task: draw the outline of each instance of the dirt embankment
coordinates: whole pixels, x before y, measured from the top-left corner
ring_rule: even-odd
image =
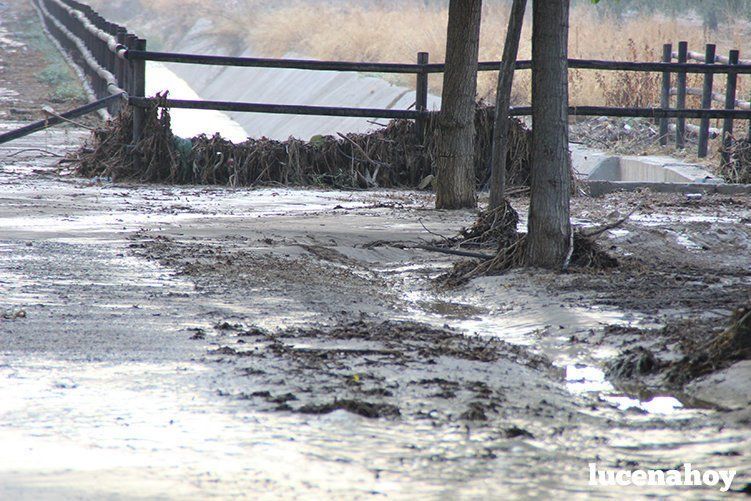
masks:
[[[50,105],[60,112],[86,102],[84,91],[74,72],[63,60],[57,50],[44,34],[37,14],[30,2],[19,0],[6,0],[0,6],[0,119],[24,121],[45,118],[40,108],[44,105]]]

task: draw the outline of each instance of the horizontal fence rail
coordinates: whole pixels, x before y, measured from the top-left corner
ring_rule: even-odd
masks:
[[[285,105],[241,102],[219,101],[205,101],[166,99],[139,97],[131,97],[130,102],[137,106],[147,106],[152,103],[156,103],[167,108],[208,110],[242,112],[278,114],[307,115],[370,118],[399,119],[419,119],[428,113],[409,110],[365,108],[347,107],[336,107],[301,105]]]
[[[306,70],[323,71],[363,72],[406,74],[428,73],[433,74],[445,72],[445,63],[416,64],[412,63],[379,63],[311,60],[303,59],[275,59],[206,55],[129,50],[125,52],[126,59],[192,64]],[[661,72],[668,71],[702,74],[707,73],[722,73],[751,74],[751,63],[740,65],[723,64],[710,66],[697,63],[641,62],[568,59],[569,69],[585,69],[607,71]],[[502,61],[486,61],[478,63],[478,71],[498,71]],[[527,70],[532,68],[532,62],[528,60],[516,61],[516,70]]]
[[[118,93],[87,104],[78,108],[31,123],[15,130],[0,134],[0,144],[14,140],[25,136],[68,121],[107,107],[119,100],[127,100],[127,95],[124,93]]]
[[[428,117],[432,112],[426,111],[377,109],[378,108],[354,108],[296,105],[283,105],[256,103],[221,101],[203,101],[133,97],[129,100],[137,106],[146,106],[155,103],[168,108],[283,114],[396,119],[411,119],[415,120]],[[660,118],[714,118],[751,119],[751,110],[695,109],[647,108],[625,108],[594,106],[571,106],[568,114],[572,116],[598,116]],[[532,116],[532,109],[529,105],[521,107],[510,107],[509,116]]]
[[[433,66],[404,63],[381,63],[330,61],[295,59],[276,59],[190,54],[129,50],[125,54],[126,59],[137,60],[223,66],[288,69],[323,71],[363,72],[407,74],[415,74],[424,71],[430,73],[426,67]]]

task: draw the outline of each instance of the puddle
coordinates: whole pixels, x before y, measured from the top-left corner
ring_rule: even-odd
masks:
[[[13,99],[19,95],[16,91],[10,90],[11,89],[0,88],[0,101],[12,101]]]
[[[641,400],[625,395],[614,388],[612,384],[607,381],[604,372],[598,368],[581,364],[570,364],[565,366],[566,372],[565,380],[567,388],[574,394],[596,394],[606,401],[616,405],[619,410],[626,411],[632,409],[638,409],[648,414],[675,415],[678,411],[685,410],[684,406],[677,398],[670,396],[654,396],[647,400]]]
[[[621,238],[626,236],[630,234],[631,232],[629,231],[624,229],[620,229],[616,228],[616,229],[607,230],[612,239],[613,238]]]
[[[470,317],[477,317],[488,312],[486,308],[479,307],[474,305],[455,303],[439,300],[432,301],[422,301],[417,304],[424,311],[434,313],[443,317],[451,319],[466,319]]]
[[[685,214],[659,214],[653,213],[651,214],[633,214],[630,219],[646,226],[658,226],[667,224],[682,223],[733,223],[738,220],[732,217],[713,216]]]
[[[702,250],[703,246],[695,242],[688,237],[684,234],[680,234],[673,232],[671,233],[675,233],[676,238],[676,242],[680,245],[690,250]]]
[[[648,399],[641,400],[617,390],[606,378],[603,370],[593,366],[579,363],[565,363],[572,358],[579,358],[570,345],[571,332],[580,332],[599,325],[637,325],[641,323],[638,318],[626,318],[620,310],[582,308],[552,304],[530,297],[528,308],[518,306],[504,307],[504,293],[502,288],[494,287],[493,301],[483,299],[461,302],[440,301],[439,307],[435,307],[436,303],[431,292],[414,289],[404,293],[404,297],[411,303],[410,318],[438,325],[445,323],[446,318],[451,319],[451,325],[473,335],[498,337],[508,342],[530,348],[534,351],[546,354],[565,369],[565,386],[572,394],[597,396],[614,405],[619,411],[628,411],[633,414],[635,410],[645,414],[686,417],[689,413],[681,401],[671,396],[652,396]],[[617,354],[617,349],[605,346],[589,352],[586,357],[601,360],[613,357]],[[476,305],[495,303],[495,308],[480,307]],[[491,282],[492,277],[477,282]],[[556,331],[562,331],[557,337]]]

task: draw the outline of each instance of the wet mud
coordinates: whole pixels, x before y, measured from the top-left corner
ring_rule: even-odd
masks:
[[[615,328],[642,329],[691,312],[614,305],[593,287],[573,290],[569,280],[600,280],[605,272],[550,273],[523,269],[492,277],[479,277],[456,289],[437,288],[434,279],[460,259],[419,249],[438,234],[450,236],[473,223],[476,213],[432,211],[428,195],[402,192],[331,192],[311,190],[242,190],[122,185],[58,177],[30,151],[3,163],[0,218],[5,252],[0,260],[3,312],[25,311],[25,316],[2,320],[2,376],[7,380],[5,400],[18,403],[0,418],[14,452],[29,444],[44,457],[60,457],[25,471],[0,462],[0,471],[7,494],[35,492],[35,481],[44,478],[51,492],[120,493],[126,477],[134,495],[158,495],[170,489],[173,473],[198,480],[201,471],[213,471],[212,493],[220,498],[258,489],[281,496],[364,496],[376,491],[394,497],[442,497],[448,492],[477,496],[552,493],[576,497],[609,492],[587,484],[587,464],[594,459],[606,465],[632,464],[667,468],[687,460],[712,467],[742,465],[751,439],[740,410],[721,412],[657,387],[650,392],[610,384],[603,373],[608,362],[649,334]],[[617,229],[603,238],[627,257],[647,235],[661,235],[662,244],[640,247],[662,249],[672,242],[684,216],[667,207],[658,233],[638,218],[624,228],[636,240],[631,248]],[[592,228],[631,201],[615,194],[604,201],[575,200],[578,225]],[[96,445],[89,437],[117,452],[99,471],[96,487],[78,477]],[[117,399],[140,395],[149,404],[136,407],[110,401],[100,406],[95,395],[108,391]],[[736,221],[746,207],[727,205],[727,231],[745,231]],[[205,496],[208,483],[195,482],[172,492]],[[670,494],[669,488],[635,489],[634,496]],[[660,361],[664,351],[657,338],[646,346]],[[139,425],[130,432],[119,426],[118,416]],[[714,491],[700,490],[684,494],[714,498]],[[737,489],[749,481],[746,473],[739,473]],[[525,198],[511,201],[524,214]],[[80,412],[65,412],[75,400]],[[705,211],[726,210],[710,204]]]
[[[632,220],[604,233],[597,243],[618,259],[619,267],[595,270],[575,267],[565,274],[520,269],[495,277],[477,278],[458,288],[437,287],[435,279],[457,261],[452,257],[421,251],[416,244],[460,229],[456,222],[429,220],[424,210],[430,200],[412,206],[381,204],[335,212],[339,222],[332,230],[327,212],[308,214],[306,223],[283,215],[279,225],[262,225],[249,232],[234,229],[222,236],[190,237],[143,232],[132,235],[131,253],[159,263],[194,281],[200,293],[234,304],[229,315],[214,315],[215,324],[194,339],[208,345],[205,360],[227,375],[219,379],[217,395],[267,412],[297,415],[327,415],[339,412],[407,429],[427,423],[441,435],[460,428],[482,434],[491,458],[510,440],[542,440],[562,454],[559,435],[599,456],[610,449],[606,428],[617,426],[619,441],[647,444],[633,434],[649,436],[657,450],[664,451],[651,432],[685,435],[679,454],[696,457],[688,436],[712,422],[747,435],[748,409],[696,396],[687,385],[670,385],[663,375],[682,355],[677,343],[708,338],[707,323],[715,322],[715,332],[725,327],[726,309],[742,302],[748,290],[744,255],[737,253],[737,244],[684,250],[696,240],[713,238],[707,225],[720,234],[745,235],[746,204],[708,198],[698,204],[682,198],[644,193],[641,199],[660,208],[664,215],[635,213]],[[607,200],[575,199],[577,225],[585,231],[622,217],[633,195],[611,195]],[[601,430],[602,445],[587,449],[594,430]],[[295,239],[280,228],[285,225],[294,234],[301,223],[307,229]],[[403,229],[375,224],[380,218],[403,225]],[[618,454],[617,464],[645,461]],[[513,203],[523,212],[527,200],[518,197]],[[468,226],[474,215],[466,213],[463,225]],[[744,387],[743,373],[734,384]],[[711,285],[722,284],[721,295]],[[602,365],[602,373],[589,364]]]
[[[473,211],[434,211],[432,194],[402,191],[339,191],[113,184],[108,178],[81,179],[65,174],[56,161],[79,147],[87,133],[64,127],[0,146],[0,433],[0,499],[127,498],[241,499],[261,494],[271,498],[560,498],[677,496],[698,499],[724,498],[716,489],[656,487],[615,489],[588,484],[588,465],[668,469],[688,461],[701,468],[738,468],[731,495],[749,490],[751,363],[739,356],[674,385],[666,378],[672,368],[726,331],[731,314],[748,300],[751,241],[751,201],[748,197],[615,194],[599,199],[575,197],[572,210],[576,227],[586,232],[638,209],[626,223],[601,234],[597,242],[619,261],[617,269],[572,269],[566,274],[516,268],[495,276],[477,276],[455,288],[436,287],[436,279],[463,258],[427,251],[425,246],[460,235],[479,252],[491,226],[477,226]],[[10,107],[38,108],[44,98],[21,102],[23,88],[45,95],[30,71],[0,73],[0,119],[21,120]],[[499,233],[524,232],[528,199],[516,196]],[[31,62],[32,52],[8,45],[1,64]],[[5,6],[21,7],[22,2],[0,3],[2,21],[10,19]],[[11,130],[18,122],[5,121],[0,130]]]
[[[255,399],[269,404],[269,409],[303,413],[322,414],[341,409],[366,417],[399,417],[410,420],[426,420],[436,425],[459,421],[492,421],[504,423],[522,403],[527,406],[530,400],[517,396],[518,381],[536,382],[538,396],[546,391],[559,392],[564,373],[545,358],[496,338],[471,337],[456,331],[413,322],[359,321],[326,327],[285,329],[273,332],[251,327],[219,325],[221,346],[211,351],[217,363],[232,359],[255,390],[252,394],[240,393],[233,397]]]

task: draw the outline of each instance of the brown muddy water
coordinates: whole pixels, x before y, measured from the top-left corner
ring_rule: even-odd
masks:
[[[522,270],[478,279],[459,289],[436,288],[433,278],[449,268],[455,259],[410,247],[435,237],[424,230],[449,236],[473,221],[475,213],[433,211],[431,196],[420,193],[140,186],[56,176],[54,157],[24,149],[33,146],[60,153],[81,139],[74,133],[48,132],[0,151],[0,499],[387,498],[611,498],[659,496],[702,499],[726,497],[718,488],[600,487],[588,485],[590,461],[604,467],[671,469],[688,462],[697,468],[738,469],[732,489],[739,491],[751,481],[751,431],[743,409],[727,410],[668,392],[622,392],[604,377],[604,365],[633,340],[604,336],[606,325],[657,327],[676,315],[688,315],[700,296],[684,296],[662,310],[656,294],[631,294],[631,304],[606,286],[606,277]],[[692,224],[727,225],[735,239],[723,244],[715,231],[714,247],[738,245],[748,205],[687,207],[660,201],[605,238],[627,253],[639,248],[680,249],[697,261],[709,259],[689,244],[703,245],[711,231],[691,232]],[[634,202],[627,197],[575,202],[578,224],[589,224]],[[725,290],[747,286],[747,277],[737,273],[723,276]],[[514,201],[523,214],[525,200]],[[721,317],[724,304],[711,310]]]

